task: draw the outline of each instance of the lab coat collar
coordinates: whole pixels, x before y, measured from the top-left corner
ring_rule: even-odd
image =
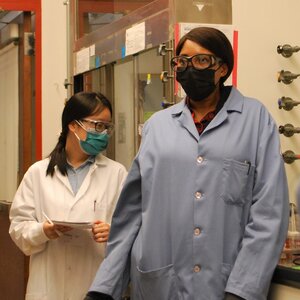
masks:
[[[231,91],[224,105],[224,109],[228,111],[229,112],[234,111],[242,113],[244,102],[244,96],[234,87],[232,87]]]
[[[229,112],[235,111],[241,113],[243,108],[244,96],[234,87],[232,87],[231,91],[222,109],[218,113],[208,126],[204,131],[204,133],[218,126],[224,122],[227,118]],[[197,130],[193,120],[189,109],[186,104],[185,100],[182,101],[175,105],[171,107],[171,113],[173,117],[178,117],[178,120],[184,128],[186,128],[194,138],[198,141],[199,139],[199,134]]]
[[[235,87],[232,87],[231,91],[226,101],[222,110],[224,109],[228,111],[228,112],[233,111],[242,112],[243,106],[244,101],[240,101],[245,98],[244,97]],[[173,116],[177,116],[181,114],[186,106],[185,100],[182,100],[182,101],[177,104],[176,104],[169,109],[171,109],[171,113]]]
[[[95,157],[95,164],[99,166],[106,166],[108,163],[108,158],[102,154],[101,153]]]
[[[87,177],[91,175],[98,166],[106,166],[108,163],[108,158],[103,155],[104,154],[100,154],[95,157],[95,161],[91,166],[89,171],[87,175]],[[73,194],[73,193],[69,180],[67,176],[63,176],[58,169],[56,165],[55,168],[55,173],[58,178],[66,187],[69,191],[69,192]],[[75,203],[80,199],[85,192],[88,187],[89,182],[85,182],[87,181],[85,179],[84,181],[78,192],[75,197],[74,202]]]

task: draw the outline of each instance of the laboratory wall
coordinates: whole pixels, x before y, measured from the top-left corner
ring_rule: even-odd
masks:
[[[18,45],[11,44],[0,50],[0,116],[0,171],[0,201],[12,201],[18,183],[17,181],[18,167],[18,124],[16,121],[18,118],[19,95],[18,82]]]
[[[291,57],[286,58],[277,53],[277,45],[289,44],[295,46],[300,44],[299,25],[299,21],[300,1],[296,0],[283,1],[279,0],[267,0],[263,1],[259,0],[233,0],[232,3],[234,28],[238,31],[238,87],[245,95],[257,98],[266,106],[279,126],[289,123],[296,127],[300,126],[299,108],[296,107],[290,111],[286,111],[278,108],[278,99],[283,96],[292,98],[299,101],[300,97],[300,78],[294,80],[291,84],[287,85],[277,81],[277,73],[283,70],[287,70],[293,73],[300,73],[300,53],[295,53]],[[300,178],[300,161],[296,160],[293,164],[286,165],[286,169],[288,178],[290,195],[290,201],[295,203],[295,190]],[[300,136],[296,134],[291,137],[286,137],[280,134],[281,144],[281,151],[291,150],[296,153],[300,153]]]
[[[66,14],[67,6],[63,3],[67,1],[59,0],[52,1],[46,0],[42,0],[42,156],[47,157],[54,147],[57,141],[61,128],[61,113],[63,109],[65,100],[67,96],[67,91],[64,86],[64,81],[67,76],[67,59]]]

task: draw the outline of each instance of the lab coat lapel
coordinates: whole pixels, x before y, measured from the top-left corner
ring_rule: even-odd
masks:
[[[181,125],[183,127],[187,130],[189,131],[189,132],[195,139],[197,142],[199,139],[199,134],[193,120],[191,113],[186,105],[183,108],[182,113],[179,115],[178,120],[178,121]]]
[[[225,122],[228,117],[229,112],[242,112],[243,106],[243,100],[244,98],[233,86],[230,94],[223,107],[215,117],[209,124],[203,133],[207,132],[219,126],[224,122]]]
[[[94,171],[97,167],[98,166],[94,163],[90,168],[88,173],[85,178],[77,193],[75,197],[75,201],[74,204],[78,201],[79,201],[81,197],[85,195],[91,183],[91,176]]]
[[[56,171],[55,173],[58,178],[65,186],[70,192],[72,195],[73,193],[73,191],[71,186],[67,175],[65,176],[62,175],[58,169],[56,165],[55,169],[56,167]]]
[[[226,109],[221,109],[217,115],[214,118],[208,125],[205,129],[204,132],[206,132],[215,128],[222,124],[228,117],[228,113]]]

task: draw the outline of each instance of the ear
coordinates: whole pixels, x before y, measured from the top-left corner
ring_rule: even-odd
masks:
[[[75,121],[72,121],[72,122],[68,124],[68,127],[69,131],[74,132],[75,132],[78,125]]]
[[[222,77],[226,76],[228,72],[228,68],[227,63],[226,65],[225,63],[221,65],[220,70],[221,77]]]

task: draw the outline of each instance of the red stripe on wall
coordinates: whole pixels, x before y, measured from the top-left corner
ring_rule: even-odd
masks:
[[[232,82],[233,86],[237,87],[237,78],[238,56],[238,31],[234,31],[233,34],[233,42],[234,60],[234,67],[232,73]]]

